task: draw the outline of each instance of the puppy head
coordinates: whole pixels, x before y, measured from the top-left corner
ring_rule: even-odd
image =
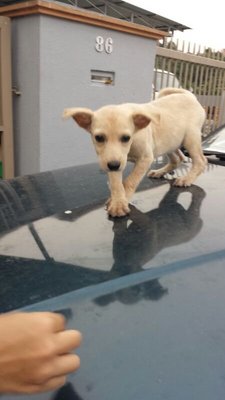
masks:
[[[148,126],[151,120],[147,115],[129,104],[124,104],[120,105],[108,106],[103,107],[96,111],[85,108],[76,108],[66,109],[62,117],[67,118],[72,117],[77,124],[82,128],[88,131],[91,135],[96,152],[99,158],[99,162],[102,169],[106,171],[121,171],[125,168],[128,154],[132,144],[134,134],[140,130]]]

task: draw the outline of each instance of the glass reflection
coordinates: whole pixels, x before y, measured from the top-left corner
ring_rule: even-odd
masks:
[[[114,263],[111,270],[112,275],[116,277],[143,270],[143,266],[153,258],[161,250],[165,247],[173,246],[190,240],[199,233],[203,224],[200,218],[200,207],[205,196],[205,192],[200,188],[196,186],[189,188],[180,189],[171,186],[169,190],[160,203],[158,208],[144,214],[132,205],[131,213],[127,219],[115,219],[113,228],[114,232],[113,251]],[[98,297],[94,302],[101,306],[105,306],[110,303],[117,300],[125,304],[132,304],[142,299],[155,300],[160,300],[164,295],[168,293],[168,289],[164,288],[160,283],[158,279],[154,279],[147,282],[117,291],[108,295]],[[186,192],[191,193],[191,201],[187,209],[177,201],[180,194]],[[130,219],[133,222],[129,223]]]
[[[97,297],[94,301],[94,303],[100,306],[104,307],[113,302],[118,301],[122,303],[127,305],[131,305],[136,303],[141,300],[146,300],[157,301],[163,298],[164,295],[168,294],[168,289],[163,287],[159,281],[159,279],[153,279],[146,282],[126,288],[122,289],[106,295]]]
[[[203,223],[200,217],[200,208],[206,193],[200,187],[194,186],[182,189],[171,186],[169,190],[159,204],[157,208],[145,213],[132,206],[131,212],[128,218],[123,220],[115,219],[113,223],[114,236],[113,245],[113,252],[114,262],[112,270],[116,275],[119,271],[120,275],[138,271],[160,251],[164,248],[172,246],[189,241],[197,235],[202,227]],[[177,201],[180,193],[191,193],[191,200],[187,209]]]
[[[108,270],[85,267],[76,263],[59,262],[49,253],[45,242],[38,237],[38,232],[29,224],[30,231],[43,255],[43,260],[30,258],[0,255],[1,286],[0,303],[3,312],[57,296],[61,294],[137,272],[143,271],[148,263],[164,248],[187,242],[194,238],[199,232],[203,225],[200,215],[200,208],[206,193],[198,186],[193,186],[189,188],[176,188],[171,186],[157,207],[147,212],[143,212],[131,205],[131,214],[126,218],[108,220],[110,230],[113,229],[113,243],[109,243],[109,247],[113,249],[113,262]],[[117,299],[124,302],[136,301],[135,298],[148,298],[152,300],[160,299],[167,293],[167,289],[162,287],[159,281],[155,280],[136,287],[130,288],[130,292],[119,291],[110,301]],[[63,219],[75,225],[82,213],[79,208],[68,214],[59,214],[58,218],[64,223]],[[178,197],[183,193],[189,193],[191,199],[187,208],[178,201]],[[109,298],[102,298],[97,301],[103,305],[109,303]],[[63,247],[63,243],[57,242],[57,246]]]

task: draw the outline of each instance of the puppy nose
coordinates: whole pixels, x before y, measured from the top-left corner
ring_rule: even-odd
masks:
[[[115,160],[108,162],[107,167],[108,165],[109,170],[113,171],[117,171],[120,167],[120,162],[116,160]]]

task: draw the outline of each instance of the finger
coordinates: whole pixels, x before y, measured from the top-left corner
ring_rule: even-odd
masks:
[[[53,379],[62,377],[75,371],[80,367],[80,357],[75,354],[68,354],[62,356],[56,357],[54,361],[49,363],[43,367],[39,373],[39,376],[38,381],[35,382],[36,384],[43,385]]]
[[[47,382],[39,388],[39,392],[44,392],[53,390],[63,386],[64,385],[65,385],[67,378],[66,376],[62,376],[54,378],[53,378]]]
[[[58,332],[55,336],[55,343],[57,350],[57,354],[63,354],[68,353],[80,346],[80,345],[82,341],[82,335],[79,331],[75,330],[67,330],[62,332]]]
[[[53,378],[63,376],[71,373],[74,372],[79,369],[80,365],[80,358],[78,355],[74,354],[69,354],[58,357],[57,358],[51,366],[51,374],[49,378]]]
[[[15,393],[31,394],[35,394],[50,391],[56,389],[62,386],[66,383],[66,376],[62,376],[58,377],[55,377],[51,379],[50,379],[43,384],[35,385],[30,385],[22,386],[21,388],[19,387]]]
[[[65,318],[62,314],[58,313],[50,312],[34,312],[30,313],[26,313],[27,317],[29,318],[33,318],[34,321],[40,321],[41,327],[45,329],[50,330],[52,332],[57,332],[61,331],[65,329]]]
[[[54,328],[54,332],[59,332],[64,330],[65,328],[66,322],[65,318],[62,314],[58,313],[50,313],[51,315],[52,321],[53,319]]]

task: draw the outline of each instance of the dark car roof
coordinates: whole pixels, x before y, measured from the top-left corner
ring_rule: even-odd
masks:
[[[103,205],[108,195],[107,178],[96,165],[70,168],[0,182],[0,218],[1,226],[0,258],[1,312],[20,308],[31,310],[50,310],[63,312],[68,319],[68,326],[81,330],[84,338],[80,353],[82,363],[79,372],[69,377],[68,384],[57,392],[39,395],[34,399],[132,400],[163,399],[178,400],[220,400],[224,397],[225,385],[225,251],[225,170],[223,166],[210,165],[205,173],[200,176],[192,187],[181,189],[172,186],[172,180],[144,180],[134,198],[129,218],[109,219]],[[3,396],[4,399],[22,399],[23,397]],[[179,170],[177,174],[185,173],[185,168]]]
[[[202,145],[203,150],[204,154],[209,155],[219,155],[223,156],[224,159],[225,155],[225,124],[214,131],[203,140]]]

